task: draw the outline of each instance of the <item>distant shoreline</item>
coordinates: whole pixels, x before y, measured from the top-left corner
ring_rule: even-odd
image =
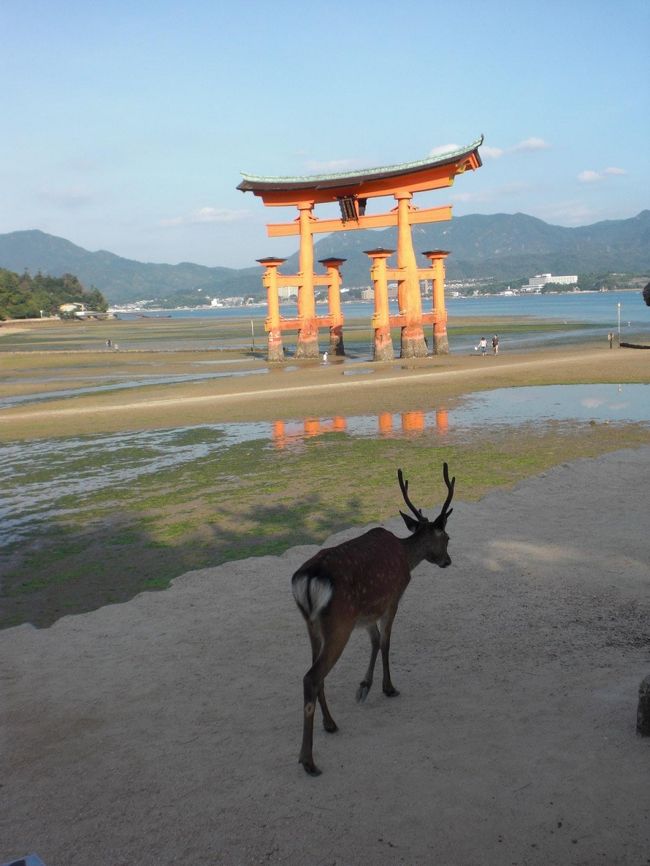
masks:
[[[503,297],[508,298],[520,298],[533,296],[542,297],[552,296],[557,297],[569,295],[577,296],[588,295],[610,295],[618,293],[635,294],[642,294],[638,288],[627,287],[610,291],[590,290],[535,292],[514,291],[510,293],[502,292],[482,292],[474,294],[461,294],[448,297],[447,301],[468,300],[472,301],[490,299]],[[266,309],[267,305],[265,301],[257,301],[249,304],[235,305],[224,304],[212,305],[169,307],[132,307],[110,306],[107,312],[115,314],[127,314],[170,313],[188,311],[196,312],[200,311],[209,312],[228,310],[239,310],[244,316],[246,310],[252,308],[259,308]],[[366,303],[371,306],[373,301],[365,301],[341,298],[341,305],[346,306]],[[296,303],[280,301],[280,307],[298,308]],[[327,306],[327,301],[317,301],[316,306]]]

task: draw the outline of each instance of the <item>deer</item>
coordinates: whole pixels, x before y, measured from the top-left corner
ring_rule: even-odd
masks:
[[[412,502],[408,494],[408,482],[399,468],[397,475],[402,496],[411,514],[400,513],[411,535],[402,539],[383,527],[373,528],[358,537],[319,551],[302,565],[292,576],[292,594],[306,624],[312,651],[312,664],[303,679],[303,733],[299,761],[308,775],[317,776],[321,774],[313,759],[313,731],[316,699],[320,705],[325,732],[335,733],[338,729],[325,699],[324,680],[340,657],[355,627],[365,627],[370,637],[371,649],[369,665],[356,693],[357,702],[365,701],[372,686],[375,663],[380,649],[383,669],[382,689],[387,698],[399,695],[391,680],[389,657],[392,625],[402,596],[410,581],[413,569],[424,560],[443,569],[452,564],[448,549],[449,537],[446,532],[446,523],[453,509],[449,507],[454,494],[455,478],[449,479],[448,464],[443,463],[443,476],[447,489],[447,497],[438,516],[431,522]]]

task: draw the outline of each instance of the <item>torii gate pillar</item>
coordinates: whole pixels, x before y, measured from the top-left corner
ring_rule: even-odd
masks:
[[[450,251],[442,250],[425,251],[423,255],[430,259],[433,273],[432,279],[433,283],[433,308],[434,312],[433,331],[433,354],[449,354],[449,346],[447,332],[447,314],[445,304],[445,260]]]
[[[329,353],[334,356],[343,356],[345,352],[343,338],[343,318],[341,310],[340,290],[342,281],[340,267],[347,260],[342,258],[330,257],[318,261],[327,269],[329,325]]]
[[[286,259],[273,257],[268,257],[257,260],[265,269],[262,279],[263,286],[267,289],[267,302],[268,316],[266,322],[266,328],[268,332],[268,361],[284,361],[284,349],[281,331],[278,288],[278,269]]]
[[[300,323],[295,358],[319,358],[318,335],[318,327],[316,319],[314,288],[314,259],[312,227],[311,223],[312,219],[313,201],[303,201],[298,203],[300,236],[299,261],[298,312]]]
[[[401,329],[401,358],[426,357],[428,353],[422,325],[422,312],[418,269],[413,246],[410,218],[410,202],[413,193],[401,191],[395,195],[397,202],[397,263],[400,274],[398,281],[398,297],[399,313],[405,315],[406,322]]]
[[[394,250],[379,248],[364,252],[371,258],[371,277],[374,287],[374,313],[372,321],[374,333],[373,360],[378,361],[393,360],[394,354],[390,323],[387,276],[387,260],[393,254]]]

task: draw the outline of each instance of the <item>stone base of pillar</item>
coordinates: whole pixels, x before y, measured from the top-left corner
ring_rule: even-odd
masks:
[[[433,338],[433,353],[437,355],[449,354],[449,344],[446,330],[444,333],[434,333]]]
[[[401,331],[401,358],[411,358],[426,357],[428,354],[428,349],[421,325],[403,327]]]
[[[296,346],[295,358],[311,359],[320,357],[318,342],[318,329],[316,319],[303,319],[303,324],[299,331]]]
[[[344,356],[345,352],[343,338],[342,326],[334,326],[330,328],[329,354],[335,356]]]
[[[394,359],[394,352],[390,328],[377,328],[374,334],[374,345],[373,360],[378,361],[386,361]]]
[[[637,716],[637,732],[643,736],[650,736],[650,674],[641,683],[639,689],[639,696]]]
[[[306,359],[319,358],[320,355],[317,336],[309,335],[304,337],[302,333],[299,333],[296,346],[295,359]]]
[[[275,362],[284,361],[284,350],[282,338],[280,331],[270,331],[268,337],[267,360],[270,362]]]

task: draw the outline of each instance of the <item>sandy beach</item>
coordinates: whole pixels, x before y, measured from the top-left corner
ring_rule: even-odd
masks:
[[[458,501],[448,526],[453,564],[444,571],[420,565],[400,607],[393,634],[393,675],[401,697],[388,702],[377,688],[361,706],[353,696],[367,661],[367,636],[357,632],[328,681],[329,702],[341,730],[334,736],[316,728],[315,753],[324,775],[311,780],[297,763],[301,713],[301,679],[308,663],[307,637],[289,591],[290,573],[317,548],[295,547],[282,556],[250,559],[180,576],[169,590],[59,621],[39,632],[26,625],[0,633],[3,682],[0,837],[0,860],[36,850],[49,866],[204,863],[437,864],[441,866],[635,864],[646,862],[650,845],[649,742],[635,736],[636,688],[650,669],[648,618],[649,559],[644,506],[650,447],[570,463],[472,504]],[[354,527],[329,543],[357,534]],[[387,525],[402,535],[400,520]]]
[[[369,655],[365,631],[355,634],[328,681],[329,702],[341,731],[329,736],[317,724],[314,755],[324,775],[310,780],[297,763],[302,712],[302,678],[309,661],[307,635],[289,590],[290,575],[319,545],[291,546],[278,556],[257,556],[185,573],[178,569],[171,588],[72,616],[57,611],[48,629],[22,625],[0,631],[0,743],[0,863],[36,851],[48,866],[205,863],[241,866],[264,864],[499,866],[639,866],[650,852],[649,743],[635,734],[637,688],[650,669],[649,562],[645,508],[650,443],[643,429],[595,427],[558,431],[530,440],[529,448],[544,447],[543,470],[526,469],[525,444],[500,435],[481,452],[480,462],[516,446],[513,467],[531,477],[484,493],[471,446],[450,451],[474,478],[458,496],[450,523],[452,568],[419,565],[400,607],[393,634],[392,670],[401,697],[388,702],[377,687],[362,706],[353,699]],[[7,441],[208,423],[421,409],[478,389],[573,382],[648,382],[647,353],[589,345],[491,357],[451,356],[380,365],[305,364],[246,376],[136,388],[131,392],[75,394],[85,375],[135,376],[154,363],[168,373],[185,374],[206,358],[195,352],[92,354],[13,354],[10,394],[28,393],[47,364],[48,388],[72,391],[63,398],[0,410],[0,436]],[[98,523],[93,542],[71,558],[69,569],[118,551],[128,572],[152,568],[147,546],[102,551],[108,524]],[[403,536],[394,468],[371,494],[394,504],[384,525]],[[49,588],[34,591],[35,612],[81,587],[56,576]],[[428,491],[422,504],[436,514],[443,496],[438,466],[434,477],[416,481]],[[325,546],[358,534],[365,528],[350,521]],[[194,520],[212,521],[212,512],[202,502]],[[258,370],[265,362],[241,358],[244,369]],[[425,457],[416,448],[409,461]]]

